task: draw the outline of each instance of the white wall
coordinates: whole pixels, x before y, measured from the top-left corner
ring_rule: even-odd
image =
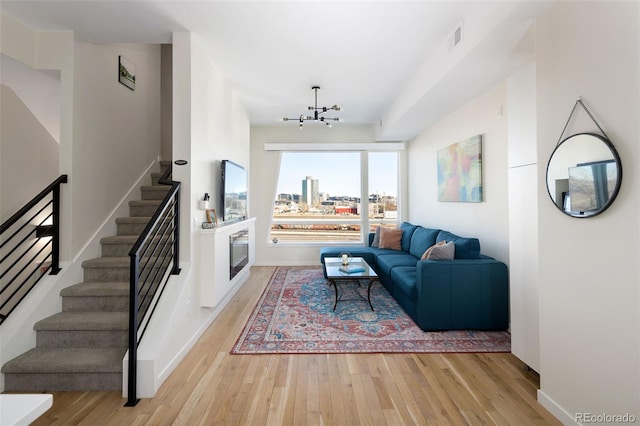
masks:
[[[536,64],[532,61],[507,79],[508,96],[507,103],[508,138],[509,257],[510,311],[511,351],[519,358],[535,371],[540,371],[539,355],[540,351],[539,341],[538,268],[538,208],[537,185],[538,181],[536,115]]]
[[[6,85],[12,89],[57,143],[60,141],[60,71],[56,70],[35,70],[6,55],[0,55],[0,84]]]
[[[161,70],[159,45],[125,44],[93,44],[76,41],[74,57],[75,78],[74,83],[74,107],[73,164],[69,179],[73,194],[72,209],[72,254],[80,249],[126,193],[139,176],[160,154],[160,80]],[[120,54],[134,64],[136,72],[136,84],[134,92],[118,82],[118,58]]]
[[[536,43],[537,79],[539,231],[541,385],[539,400],[565,422],[574,421],[576,413],[619,414],[632,413],[640,420],[640,321],[639,220],[638,212],[640,179],[637,166],[640,162],[639,126],[640,108],[640,31],[640,2],[557,2],[538,19]],[[574,104],[581,95],[620,153],[624,172],[621,190],[612,206],[602,214],[588,219],[571,218],[558,211],[548,197],[544,181],[546,164]],[[583,111],[579,111],[566,134],[598,130]]]
[[[5,220],[59,176],[60,105],[61,99],[60,95],[61,85],[59,71],[34,69],[4,54],[0,54],[0,83],[2,91],[0,97],[0,221]]]
[[[506,83],[501,83],[446,117],[423,132],[408,144],[408,188],[409,218],[410,222],[432,228],[447,230],[461,236],[476,237],[480,240],[481,252],[504,262],[508,262],[508,214],[507,191],[507,121],[504,115],[507,94]],[[483,191],[484,201],[480,203],[439,202],[437,187],[437,150],[478,134],[483,135],[482,154]]]
[[[58,70],[60,78],[59,101],[60,105],[59,130],[60,134],[59,161],[59,174],[71,174],[72,165],[73,127],[74,42],[73,33],[68,31],[48,32],[36,32],[4,13],[0,11],[0,53],[35,70]],[[62,185],[62,212],[61,227],[71,226],[71,197],[70,185]],[[61,259],[65,260],[71,258],[71,232],[61,235]]]
[[[194,39],[192,51],[192,79],[191,140],[192,168],[191,193],[192,217],[201,223],[206,221],[204,211],[198,210],[198,201],[202,199],[206,192],[211,196],[211,207],[220,210],[221,160],[227,159],[241,165],[250,172],[250,132],[248,115],[225,79],[210,61],[198,40]],[[250,200],[248,200],[250,216]]]
[[[4,85],[0,85],[0,195],[0,222],[6,220],[59,176],[58,156],[59,145],[12,89]]]
[[[320,245],[294,245],[280,244],[274,245],[268,242],[270,232],[269,227],[273,211],[279,166],[280,153],[275,151],[265,151],[264,147],[265,143],[371,143],[375,140],[373,126],[336,125],[332,127],[308,125],[301,129],[295,124],[283,124],[275,126],[251,126],[251,167],[249,191],[251,195],[251,216],[256,216],[256,265],[306,265],[319,264],[319,255]]]
[[[248,115],[227,82],[206,56],[205,50],[196,37],[189,33],[173,33],[173,107],[172,154],[173,160],[182,159],[187,160],[189,164],[182,166],[173,165],[173,179],[182,182],[181,193],[181,274],[170,281],[138,352],[140,371],[139,375],[140,397],[151,397],[229,301],[232,295],[239,287],[234,288],[215,308],[200,308],[200,285],[197,271],[201,263],[213,263],[212,259],[202,258],[197,248],[200,242],[201,223],[205,221],[205,214],[198,206],[198,202],[207,191],[214,201],[219,193],[220,179],[220,161],[226,158],[250,168],[249,132],[249,120]]]
[[[165,44],[161,46],[161,135],[161,156],[162,160],[171,160],[172,156],[172,120],[173,98],[172,88],[173,82],[172,66],[173,60],[172,55],[173,47],[169,44]]]

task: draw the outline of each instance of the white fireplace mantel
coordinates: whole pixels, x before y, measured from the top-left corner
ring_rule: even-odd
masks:
[[[250,277],[250,267],[255,263],[255,217],[244,220],[223,225],[210,229],[200,229],[199,255],[200,259],[199,274],[198,280],[200,284],[200,305],[206,307],[215,307],[222,301],[229,292],[240,287]],[[249,233],[249,257],[248,264],[234,277],[230,279],[230,235],[246,229]]]

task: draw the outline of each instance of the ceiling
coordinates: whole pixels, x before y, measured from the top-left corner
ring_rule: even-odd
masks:
[[[375,126],[377,140],[409,140],[426,127],[487,89],[533,58],[534,52],[531,24],[549,3],[540,1],[268,1],[15,1],[2,0],[0,6],[2,11],[38,31],[73,30],[78,39],[96,43],[138,42],[143,43],[170,43],[172,32],[189,31],[208,54],[212,62],[238,94],[249,114],[252,124],[292,126],[296,124],[277,122],[282,116],[297,117],[314,103],[313,85],[319,85],[318,106],[340,105],[344,110],[335,114],[348,124],[367,124]],[[451,50],[449,43],[452,32],[461,24],[463,41]]]

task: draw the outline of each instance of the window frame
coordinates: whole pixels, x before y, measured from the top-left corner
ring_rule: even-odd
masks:
[[[282,161],[282,153],[313,152],[360,152],[360,209],[361,213],[359,219],[322,219],[314,220],[313,224],[329,224],[360,225],[360,241],[282,241],[274,242],[271,237],[271,232],[273,225],[282,224],[309,224],[309,219],[280,219],[274,218],[273,211],[270,215],[267,228],[267,245],[272,246],[329,246],[333,245],[350,246],[367,245],[369,232],[372,221],[369,217],[369,152],[397,152],[397,205],[398,213],[396,219],[389,219],[375,220],[375,223],[400,223],[402,215],[402,207],[403,182],[401,171],[402,157],[401,152],[405,151],[405,142],[382,142],[380,143],[346,143],[342,144],[330,143],[265,143],[265,151],[279,151],[278,168],[274,190],[271,199],[273,203],[278,194],[278,184],[280,176]]]

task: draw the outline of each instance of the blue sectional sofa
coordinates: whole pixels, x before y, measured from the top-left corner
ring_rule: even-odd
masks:
[[[343,252],[348,252],[354,257],[363,257],[376,270],[380,281],[423,331],[450,330],[506,330],[509,325],[509,291],[507,266],[502,262],[481,254],[479,240],[475,238],[464,238],[443,230],[430,229],[404,222],[399,226],[402,230],[401,250],[371,247],[375,234],[369,234],[369,247],[323,247],[320,253],[321,263],[327,257],[336,257]],[[429,247],[444,240],[455,244],[455,256],[453,260],[419,260]]]

